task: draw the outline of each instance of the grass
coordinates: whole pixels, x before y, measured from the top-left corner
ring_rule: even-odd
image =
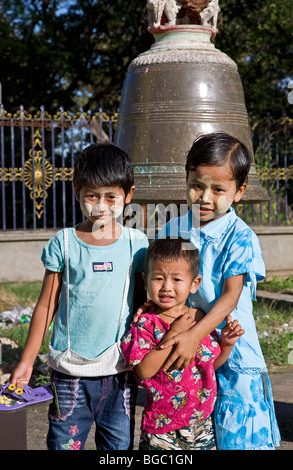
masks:
[[[25,308],[33,305],[37,302],[41,289],[42,283],[41,281],[25,282],[7,282],[9,281],[0,283],[0,313],[7,310],[11,310],[18,304]],[[26,341],[28,330],[28,324],[18,326],[14,326],[9,328],[0,328],[0,338],[3,337],[13,340],[20,348],[24,347]],[[46,337],[39,354],[46,354],[48,350],[48,345],[49,337]],[[6,360],[4,356],[2,360]],[[1,314],[0,316],[0,322],[1,320]]]
[[[17,303],[25,308],[35,303],[38,299],[41,290],[42,282],[40,281],[36,281],[34,282],[4,282],[0,283],[0,313],[6,310],[11,310]]]
[[[254,314],[257,328],[260,338],[260,342],[267,365],[269,369],[274,370],[289,367],[288,360],[289,349],[288,348],[289,343],[293,338],[293,309],[283,309],[272,307],[263,300],[254,303]],[[42,282],[4,282],[0,284],[0,313],[5,310],[10,310],[18,303],[24,307],[30,306],[37,301],[41,288]],[[260,284],[261,288],[275,292],[293,292],[293,276],[286,279],[273,278],[271,281]],[[25,324],[18,327],[14,327],[7,329],[0,329],[0,337],[8,337],[17,343],[21,349],[25,344],[28,328]],[[48,349],[49,334],[46,339],[39,354],[45,354]]]
[[[281,308],[271,307],[269,303],[260,299],[259,301],[254,303],[254,315],[260,343],[265,360],[269,369],[274,371],[275,370],[285,369],[291,366],[288,361],[289,350],[288,346],[293,337],[293,308]]]
[[[255,303],[254,308],[254,314],[257,328],[260,338],[260,343],[267,365],[271,370],[290,367],[293,364],[288,364],[288,357],[291,350],[288,345],[293,339],[293,308],[272,308],[268,302],[263,300]],[[272,279],[263,281],[258,284],[258,289],[276,293],[289,294],[293,295],[293,275],[286,278],[271,277]]]
[[[272,277],[272,279],[268,281],[263,281],[258,284],[258,289],[265,290],[272,292],[277,292],[285,294],[293,294],[293,276],[288,276],[290,277],[284,278]]]

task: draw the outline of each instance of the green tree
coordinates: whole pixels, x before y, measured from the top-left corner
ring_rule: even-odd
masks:
[[[219,27],[219,33],[216,38],[216,46],[231,57],[237,63],[244,90],[247,109],[257,116],[263,116],[269,112],[273,116],[279,117],[284,112],[292,113],[292,108],[287,101],[287,83],[293,76],[293,0],[220,0],[222,23]]]
[[[0,7],[0,79],[2,83],[3,99],[6,108],[13,111],[23,104],[26,109],[34,111],[42,105],[51,112],[62,106],[67,110],[83,106],[85,110],[102,108],[110,114],[119,107],[120,96],[128,65],[135,56],[149,48],[153,40],[147,29],[147,21],[144,11],[147,0],[2,0]],[[222,21],[216,40],[216,47],[229,55],[237,63],[245,94],[247,109],[259,117],[269,112],[274,116],[279,116],[285,111],[293,113],[287,101],[287,81],[293,78],[293,0],[220,0]]]
[[[71,109],[80,104],[96,110],[100,105],[112,112],[119,106],[121,87],[126,74],[128,64],[138,53],[148,48],[152,40],[142,15],[144,2],[136,0],[110,2],[106,0],[91,1],[87,0],[64,1],[52,0],[3,0],[0,6],[0,78],[3,90],[3,101],[8,109],[17,109],[21,103],[30,111],[38,109],[42,105],[51,111],[62,105],[66,109]]]

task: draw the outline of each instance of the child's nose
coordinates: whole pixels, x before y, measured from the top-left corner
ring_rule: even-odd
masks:
[[[99,205],[100,210],[104,210],[109,206],[105,203],[107,202],[104,202],[104,199],[101,199],[98,205]]]
[[[171,280],[167,278],[165,278],[163,284],[163,286],[162,286],[164,290],[171,290],[172,286]]]
[[[207,188],[203,190],[202,197],[202,201],[205,202],[209,202],[211,193],[211,189],[209,188]]]
[[[107,208],[107,204],[105,203],[104,202],[104,198],[101,198],[98,203],[94,206],[92,213],[93,216],[98,215],[99,213]]]

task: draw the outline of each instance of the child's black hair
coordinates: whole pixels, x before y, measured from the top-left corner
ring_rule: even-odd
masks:
[[[246,182],[250,167],[252,162],[252,158],[246,146],[237,139],[226,133],[218,132],[208,134],[202,134],[195,140],[187,155],[187,159],[185,168],[187,177],[188,178],[189,171],[194,171],[199,166],[221,166],[228,162],[230,164],[233,176],[236,181],[236,186],[237,190]]]
[[[93,187],[105,186],[106,187],[113,187],[117,186],[123,189],[126,197],[134,183],[133,166],[127,153],[122,150],[118,147],[112,144],[91,144],[82,151],[77,157],[74,165],[73,184],[77,192],[85,185]]]
[[[168,238],[156,239],[149,245],[146,253],[144,265],[144,273],[147,277],[149,270],[149,264],[150,260],[157,261],[157,260],[165,262],[176,260],[183,258],[189,263],[190,267],[190,271],[192,275],[192,279],[194,279],[198,276],[199,272],[200,262],[200,255],[198,250],[193,243],[188,240],[184,239],[180,237],[176,238]]]

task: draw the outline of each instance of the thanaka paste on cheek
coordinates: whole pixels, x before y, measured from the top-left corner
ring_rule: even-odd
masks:
[[[222,195],[218,197],[217,204],[217,212],[220,214],[227,212],[233,201],[234,200],[231,200],[225,196],[223,195]]]
[[[110,206],[110,209],[112,216],[113,219],[118,219],[118,217],[122,214],[123,210],[123,203],[121,206],[117,204],[113,205],[115,206]]]
[[[194,203],[196,198],[196,194],[194,189],[193,188],[189,188],[187,192],[186,198],[188,206],[191,207]]]
[[[92,213],[93,208],[91,204],[87,203],[84,203],[81,199],[80,204],[80,206],[81,210],[85,217],[89,217],[93,214]]]
[[[118,197],[119,201],[113,205],[112,206],[102,203],[93,206],[89,203],[86,203],[82,201],[80,201],[80,206],[83,213],[87,218],[93,216],[91,217],[95,217],[99,216],[102,211],[108,211],[111,215],[112,219],[116,219],[122,214],[124,206],[123,205],[123,197]]]

